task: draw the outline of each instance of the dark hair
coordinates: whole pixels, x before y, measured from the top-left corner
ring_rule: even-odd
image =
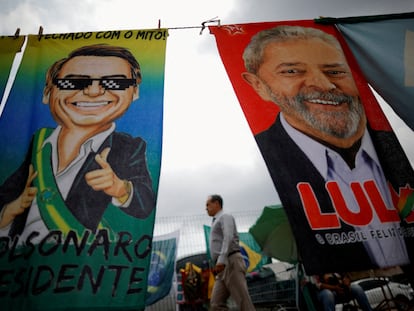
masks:
[[[221,207],[223,207],[223,200],[221,196],[217,194],[212,194],[214,195],[210,195],[210,201],[213,202],[218,202]]]
[[[108,44],[96,44],[94,45],[84,46],[74,50],[65,58],[59,60],[54,63],[48,70],[46,74],[46,83],[44,91],[45,95],[50,93],[50,91],[53,86],[53,81],[58,75],[62,67],[66,63],[71,59],[78,56],[97,56],[104,57],[109,56],[117,57],[121,58],[125,60],[130,64],[131,70],[131,74],[132,78],[137,80],[138,85],[142,80],[141,70],[138,62],[131,52],[127,49],[123,47],[107,45]]]

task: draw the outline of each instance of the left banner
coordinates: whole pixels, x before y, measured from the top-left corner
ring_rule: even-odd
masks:
[[[17,52],[20,52],[25,37],[21,36],[14,37],[12,36],[1,36],[0,39],[0,100],[2,99],[7,82],[9,77],[9,73],[13,63],[14,58]]]
[[[167,29],[75,33],[28,36],[28,43],[19,69],[0,121],[0,138],[3,148],[0,160],[0,304],[8,310],[144,310],[161,161],[164,75]]]

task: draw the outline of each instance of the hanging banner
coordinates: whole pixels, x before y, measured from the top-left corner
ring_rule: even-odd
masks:
[[[394,110],[403,121],[414,131],[414,111],[412,103],[414,95],[414,13],[411,13],[410,19],[404,15],[391,17],[388,19],[373,21],[367,20],[364,22],[362,18],[357,22],[348,23],[346,19],[338,21],[337,25],[356,58],[367,80],[372,86]]]
[[[249,24],[210,26],[211,33],[215,35],[219,52],[249,125],[264,159],[285,210],[297,243],[298,253],[308,274],[338,271],[353,271],[409,264],[414,244],[412,226],[414,215],[411,211],[413,204],[414,174],[409,162],[346,44],[334,27],[316,24],[312,21],[290,21]]]
[[[149,266],[161,160],[164,70],[167,29],[157,29],[38,35],[30,35],[24,55],[0,122],[0,139],[3,149],[0,159],[0,303],[8,310],[144,310]]]
[[[13,61],[16,54],[21,51],[21,48],[24,42],[24,36],[15,36],[17,37],[9,36],[0,36],[0,102],[3,97],[5,89],[9,76],[10,71],[12,67]],[[0,114],[1,116],[1,109]]]

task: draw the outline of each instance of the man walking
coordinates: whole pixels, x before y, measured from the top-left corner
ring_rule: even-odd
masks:
[[[213,217],[213,222],[210,235],[210,255],[214,264],[213,271],[216,277],[210,301],[211,310],[228,310],[226,303],[230,295],[241,311],[250,311],[255,309],[249,295],[247,284],[245,276],[246,270],[246,265],[240,252],[239,239],[235,221],[232,215],[223,213],[223,198],[219,195],[215,194],[208,197],[206,204],[206,209],[209,216]]]

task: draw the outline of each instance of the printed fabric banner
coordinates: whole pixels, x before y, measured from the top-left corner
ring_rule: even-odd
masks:
[[[262,254],[260,247],[257,243],[254,238],[250,233],[246,232],[239,232],[239,236],[240,250],[246,264],[247,272],[257,271],[264,265],[270,263],[270,258]],[[204,225],[204,230],[205,238],[207,249],[207,255],[209,259],[210,257],[209,239],[211,228],[210,226]]]
[[[383,20],[368,22],[348,23],[339,21],[337,25],[356,58],[367,80],[372,86],[394,110],[403,121],[414,131],[414,109],[412,103],[414,95],[414,13],[412,13],[410,18],[404,18],[405,15],[400,16],[403,18],[393,18]]]
[[[413,170],[397,139],[371,91],[345,41],[334,27],[305,21],[296,21],[210,26],[210,32],[215,36],[219,52],[242,108],[271,176],[292,229],[298,249],[298,256],[303,263],[307,274],[341,271],[359,271],[398,265],[409,268],[414,254],[413,201],[414,177]]]
[[[18,37],[10,36],[0,36],[0,102],[3,97],[5,88],[8,80],[10,71],[13,63],[14,58],[17,52],[20,52],[25,38],[24,36],[16,36]],[[0,112],[1,115],[1,109]]]
[[[169,294],[172,287],[173,279],[175,272],[176,257],[177,253],[179,237],[180,231],[176,231],[169,234],[154,237],[152,247],[150,267],[148,279],[147,295],[146,300],[146,305],[152,305]]]
[[[161,160],[164,70],[167,29],[155,29],[36,35],[29,35],[25,52],[0,122],[0,139],[3,149],[0,159],[0,304],[8,310],[144,310],[145,304]]]

